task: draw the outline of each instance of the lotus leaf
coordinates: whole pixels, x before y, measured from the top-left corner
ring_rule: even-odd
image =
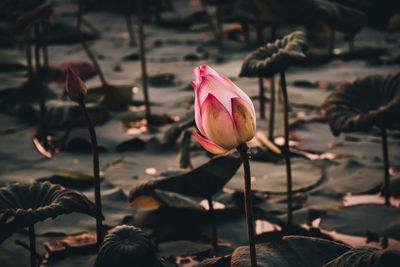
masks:
[[[400,129],[400,71],[399,73],[384,75],[372,75],[357,79],[351,83],[347,82],[343,83],[340,87],[332,92],[326,99],[322,105],[322,111],[327,118],[329,124],[334,135],[338,135],[342,132],[346,132],[364,130],[374,125],[391,129]]]
[[[304,33],[300,31],[295,31],[272,43],[267,44],[265,47],[261,47],[247,56],[244,61],[239,76],[242,77],[270,77],[279,72],[286,70],[290,65],[299,61],[306,57],[305,52],[307,50],[307,46]]]
[[[75,212],[80,212],[95,217],[96,213],[95,205],[81,193],[75,190],[67,189],[59,185],[55,185],[47,182],[41,183],[33,182],[29,184],[14,184],[7,187],[0,188],[0,243],[17,231],[28,226],[50,218],[55,218],[60,215]]]

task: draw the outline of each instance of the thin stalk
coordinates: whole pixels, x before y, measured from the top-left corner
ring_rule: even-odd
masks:
[[[354,51],[354,37],[350,37],[349,42],[349,52],[351,55]]]
[[[82,18],[82,24],[83,24],[91,31],[93,35],[98,36],[100,36],[101,35],[99,30],[92,24],[86,19],[84,18]]]
[[[273,75],[270,80],[270,108],[269,121],[268,138],[272,143],[274,139],[274,127],[275,107],[275,83],[275,79]],[[276,28],[275,26],[271,26],[270,31],[271,42],[274,42],[276,38]]]
[[[133,26],[131,15],[128,11],[126,14],[125,12],[125,16],[127,27],[128,32],[129,36],[130,44],[132,46],[136,45],[136,40],[134,31]]]
[[[151,119],[150,100],[149,102],[148,85],[147,77],[146,62],[145,52],[144,41],[143,16],[143,11],[142,0],[138,0],[137,2],[138,8],[138,18],[139,40],[140,58],[141,62],[142,78],[142,85],[144,94],[145,106],[145,115],[148,123],[149,123]]]
[[[48,65],[49,60],[48,57],[48,44],[47,40],[48,32],[48,24],[46,23],[42,23],[42,41],[43,59],[43,63],[44,67],[47,67]]]
[[[29,232],[30,248],[30,253],[31,251],[30,257],[31,267],[37,267],[36,260],[36,243],[35,234],[34,225],[32,224],[27,228],[29,228]]]
[[[257,263],[255,243],[255,238],[254,223],[252,206],[251,187],[251,180],[249,160],[248,149],[247,144],[243,143],[236,148],[239,153],[243,163],[244,175],[244,190],[245,210],[247,225],[248,236],[249,242],[249,246],[251,262],[251,267],[256,267]]]
[[[389,164],[388,152],[387,139],[387,134],[386,129],[382,127],[381,129],[382,141],[383,160],[384,162],[384,170],[385,176],[384,180],[383,193],[385,196],[385,204],[386,206],[390,206],[390,197],[391,193],[390,186]]]
[[[263,79],[264,78],[260,77],[258,79],[259,84],[260,112],[260,117],[261,119],[265,119],[265,99],[264,94],[265,90],[264,86]],[[256,24],[256,37],[257,45],[258,47],[262,45],[263,35],[263,28],[260,21],[259,14],[257,14],[256,19],[257,23]]]
[[[32,80],[33,78],[33,71],[32,58],[31,43],[30,45],[29,31],[28,31],[24,33],[25,45],[25,49],[27,62],[28,68],[28,72],[29,80]]]
[[[328,51],[329,55],[332,55],[333,53],[334,47],[335,35],[335,31],[332,27],[329,34],[329,38]]]
[[[272,76],[270,82],[270,112],[269,121],[268,138],[272,143],[274,139],[274,126],[275,108],[275,94],[276,96],[275,89],[275,78],[276,77]]]
[[[280,79],[282,92],[283,96],[284,114],[284,139],[285,137],[284,149],[286,166],[287,180],[287,196],[288,198],[287,203],[288,223],[292,225],[292,188],[291,165],[290,159],[289,142],[289,137],[288,114],[288,97],[286,85],[285,73],[283,71],[281,72],[280,73]]]
[[[205,4],[204,0],[201,0],[201,3],[203,11],[207,14],[208,19],[209,23],[210,26],[216,42],[217,46],[219,46],[221,45],[221,41],[220,36],[218,32],[217,27],[214,25],[212,17],[207,11],[206,2]]]
[[[96,209],[96,223],[97,243],[99,249],[103,241],[102,210],[101,200],[100,187],[99,161],[99,156],[97,140],[95,130],[91,119],[90,119],[88,111],[84,102],[83,98],[78,102],[82,110],[88,126],[89,133],[91,140],[92,160],[93,164],[94,188],[95,201]]]
[[[105,88],[105,92],[106,98],[110,95],[108,84],[98,62],[96,58],[90,49],[81,31],[81,27],[83,19],[82,16],[83,0],[79,0],[78,5],[77,17],[76,26],[76,30],[80,38],[82,46],[90,59],[96,70],[98,74],[103,87]]]
[[[209,207],[209,211],[210,219],[212,230],[212,242],[213,252],[213,256],[216,256],[217,254],[218,245],[217,228],[215,220],[215,214],[213,205],[211,196],[210,198],[209,196],[207,199]]]
[[[45,105],[44,88],[40,78],[39,75],[41,71],[40,54],[40,31],[39,24],[35,24],[34,27],[35,47],[34,51],[35,59],[35,77],[36,83],[35,83],[38,88],[40,112],[41,123],[42,127],[44,124],[46,109]]]

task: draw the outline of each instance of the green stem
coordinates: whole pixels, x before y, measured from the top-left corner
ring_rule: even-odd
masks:
[[[45,104],[44,87],[40,78],[39,75],[41,73],[40,54],[40,30],[39,25],[37,22],[34,26],[35,46],[34,52],[35,58],[35,79],[36,83],[35,84],[38,88],[39,99],[40,113],[41,122],[41,126],[44,126],[45,122],[45,117],[46,109]]]
[[[210,219],[212,230],[212,242],[213,252],[213,256],[216,256],[217,254],[218,245],[217,228],[215,220],[215,214],[211,197],[208,197],[207,199],[209,207],[209,211]]]
[[[143,11],[142,0],[138,0],[137,2],[138,8],[138,18],[139,40],[140,58],[141,62],[142,78],[142,85],[144,94],[145,106],[145,114],[148,124],[151,120],[151,114],[149,97],[148,90],[147,74],[146,65],[145,49],[144,44],[144,39],[143,18]]]
[[[281,72],[280,73],[280,79],[282,92],[283,96],[284,114],[284,140],[285,138],[284,149],[286,166],[287,178],[287,196],[288,198],[287,203],[288,223],[292,225],[292,188],[291,165],[290,158],[289,141],[289,137],[288,114],[288,97],[286,85],[285,73],[283,71]]]
[[[386,129],[382,127],[381,129],[382,141],[382,147],[384,166],[384,172],[385,176],[384,180],[383,193],[385,197],[385,204],[386,206],[390,206],[390,194],[391,196],[390,183],[389,164],[388,150],[387,141],[387,134]]]
[[[103,241],[102,213],[101,196],[100,189],[99,158],[98,145],[95,130],[92,121],[90,117],[83,98],[78,102],[82,110],[87,123],[88,128],[91,141],[92,159],[93,163],[94,189],[95,200],[96,210],[96,223],[97,243],[99,249]]]
[[[256,267],[257,263],[255,243],[255,238],[254,223],[252,206],[251,185],[250,165],[249,164],[248,148],[246,144],[242,143],[236,148],[240,155],[243,163],[244,175],[244,190],[245,210],[247,225],[249,244],[251,263],[251,267]]]
[[[49,60],[48,57],[48,46],[47,42],[48,30],[48,23],[42,23],[42,35],[43,41],[42,45],[43,53],[43,63],[46,68],[48,65]]]
[[[29,234],[30,246],[30,250],[31,254],[30,255],[31,267],[37,267],[36,260],[36,243],[35,234],[34,225],[32,224],[33,225],[29,225]]]

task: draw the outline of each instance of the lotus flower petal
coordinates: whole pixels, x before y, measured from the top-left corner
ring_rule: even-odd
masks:
[[[204,102],[201,108],[202,112],[203,126],[208,138],[218,145],[226,149],[230,149],[234,148],[241,143],[237,137],[236,128],[231,115],[221,103],[214,95],[210,94],[209,95]]]
[[[246,101],[242,99],[238,98],[232,98],[232,105],[233,109],[232,114],[236,129],[240,140],[249,141],[254,137],[256,128],[255,121],[252,111],[248,106]]]
[[[202,147],[212,154],[222,154],[228,152],[229,150],[223,148],[208,140],[202,137],[198,134],[197,134],[195,130],[193,130],[194,133],[196,138]]]

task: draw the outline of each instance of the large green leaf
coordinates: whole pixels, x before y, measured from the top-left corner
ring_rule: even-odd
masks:
[[[270,77],[277,73],[284,71],[293,64],[306,57],[305,52],[307,49],[305,34],[300,31],[295,31],[272,43],[267,44],[265,47],[259,47],[258,49],[247,56],[244,61],[239,76],[242,77]]]
[[[59,185],[55,185],[46,182],[42,183],[33,182],[29,184],[16,184],[6,187],[0,188],[0,242],[7,238],[15,232],[25,227],[50,218],[55,218],[60,215],[64,214],[68,214],[72,212],[80,212],[95,217],[96,213],[95,205],[84,195],[77,191],[65,188]]]
[[[344,267],[348,266],[357,267],[395,267],[399,265],[400,259],[400,251],[390,250],[381,250],[371,247],[356,247],[346,252],[339,257],[331,261],[322,267]]]
[[[276,193],[286,193],[286,171],[284,163],[278,164],[259,162],[252,161],[250,165],[252,180],[252,190],[256,191]],[[307,161],[302,160],[293,162],[292,166],[293,188],[294,192],[307,189],[317,184],[322,178],[322,169]],[[226,187],[243,192],[243,172],[241,169],[226,186]]]
[[[348,246],[338,243],[321,239],[296,236],[286,236],[280,241],[261,244],[256,246],[257,254],[258,266],[269,267],[291,267],[296,266],[319,267],[334,259],[350,249]],[[231,262],[231,267],[244,267],[250,266],[249,246],[243,246],[237,248],[232,255]]]
[[[357,131],[364,130],[374,125],[391,129],[400,129],[400,71],[399,73],[384,75],[372,75],[357,79],[353,83],[345,82],[337,89],[332,92],[326,99],[322,105],[322,110],[326,115],[332,131],[334,135],[338,135],[342,132]]]
[[[131,202],[141,195],[146,195],[156,189],[166,190],[190,196],[207,198],[210,197],[222,189],[222,188],[232,177],[234,175],[241,164],[241,160],[237,157],[230,155],[225,156],[219,156],[185,174],[177,175],[169,177],[163,177],[146,180],[140,183],[138,183],[130,190],[129,199]]]
[[[375,204],[366,204],[364,205],[349,206],[336,210],[329,211],[321,218],[320,227],[325,230],[332,231],[349,235],[360,236],[366,237],[368,232],[378,236],[395,238],[400,240],[400,215],[399,208],[391,207]]]

